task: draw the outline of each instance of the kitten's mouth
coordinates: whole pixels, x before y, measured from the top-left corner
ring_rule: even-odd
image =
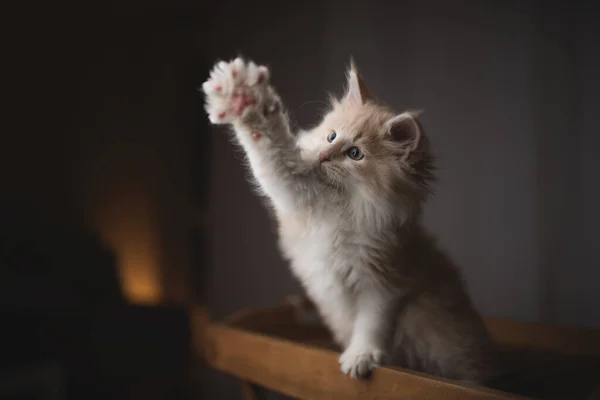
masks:
[[[344,180],[344,175],[342,171],[339,167],[334,164],[328,163],[321,163],[320,168],[321,172],[327,183],[331,185],[331,186],[340,187]]]

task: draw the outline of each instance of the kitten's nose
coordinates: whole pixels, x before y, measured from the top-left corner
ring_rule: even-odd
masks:
[[[329,161],[329,155],[325,152],[320,152],[319,155],[319,159],[320,163],[322,163],[326,161]]]

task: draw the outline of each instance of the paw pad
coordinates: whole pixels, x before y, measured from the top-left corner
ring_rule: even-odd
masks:
[[[256,65],[253,61],[246,62],[240,58],[227,62],[220,62],[216,64],[210,74],[210,78],[201,86],[206,95],[206,103],[205,107],[209,115],[209,119],[214,123],[227,123],[244,116],[248,111],[261,109],[268,94],[268,85],[269,72],[266,67]]]

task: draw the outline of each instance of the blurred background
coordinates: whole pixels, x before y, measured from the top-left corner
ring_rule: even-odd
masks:
[[[440,184],[426,211],[426,222],[462,268],[476,306],[486,315],[600,328],[598,233],[600,222],[600,141],[597,118],[600,101],[600,45],[599,6],[592,1],[380,1],[263,2],[176,0],[169,2],[106,2],[93,5],[33,4],[4,7],[3,88],[7,106],[0,150],[0,304],[4,339],[0,343],[0,398],[119,398],[144,399],[239,398],[237,381],[205,369],[191,351],[189,309],[205,304],[215,320],[247,306],[269,306],[300,290],[278,253],[272,221],[248,184],[239,154],[222,130],[209,127],[199,88],[214,61],[242,54],[272,68],[272,80],[298,125],[314,124],[328,92],[341,93],[351,54],[373,93],[396,108],[424,108],[423,123],[438,157]]]

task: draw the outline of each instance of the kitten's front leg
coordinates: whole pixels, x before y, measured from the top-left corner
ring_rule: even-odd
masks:
[[[367,377],[375,367],[380,365],[388,359],[391,342],[395,327],[396,303],[390,295],[380,288],[371,287],[362,290],[359,294],[356,305],[356,313],[351,340],[349,345],[342,354],[339,360],[343,372],[354,378]]]
[[[310,176],[314,169],[302,160],[296,145],[295,137],[291,134],[288,121],[281,102],[273,87],[269,85],[269,72],[267,68],[238,58],[228,63],[223,61],[215,65],[208,80],[203,84],[203,89],[206,94],[206,109],[213,124],[231,124],[234,128],[237,139],[245,151],[253,174],[263,191],[280,211],[294,211],[300,203],[308,201],[312,193],[316,195],[315,182]]]

